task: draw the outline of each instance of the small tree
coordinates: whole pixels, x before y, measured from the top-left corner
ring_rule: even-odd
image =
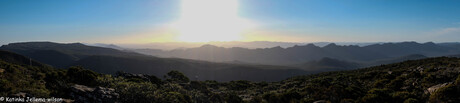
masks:
[[[66,74],[69,78],[69,80],[73,83],[75,83],[90,86],[96,86],[97,84],[97,79],[98,73],[97,73],[93,71],[84,69],[81,67],[71,67],[67,70],[67,74]]]
[[[151,83],[158,85],[161,85],[162,81],[162,80],[153,75],[149,75],[148,77]]]
[[[188,77],[185,76],[185,75],[178,71],[174,70],[173,70],[169,72],[168,72],[166,76],[165,77],[167,81],[173,82],[184,83],[188,83],[190,81]]]

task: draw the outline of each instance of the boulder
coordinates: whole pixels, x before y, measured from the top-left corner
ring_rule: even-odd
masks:
[[[88,103],[100,103],[107,102],[114,103],[118,102],[119,94],[115,92],[115,89],[109,88],[99,87],[93,88],[82,85],[79,85],[77,84],[71,87],[71,92],[70,96],[74,98],[75,100],[75,102]]]
[[[23,92],[19,92],[19,93],[9,95],[9,96],[14,97],[23,97],[21,98],[29,97],[33,97],[31,95]]]
[[[312,103],[331,103],[329,101],[323,100],[319,100],[314,102]]]
[[[432,86],[428,88],[425,92],[425,94],[431,94],[435,92],[440,88],[444,87],[450,84],[452,84],[452,82],[446,82],[448,83],[444,83]]]
[[[421,73],[420,74],[424,72],[425,68],[421,67],[423,66],[418,66],[417,68],[413,69],[410,70],[412,71],[417,72]]]

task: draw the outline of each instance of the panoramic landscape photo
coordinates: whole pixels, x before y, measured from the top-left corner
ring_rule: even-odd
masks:
[[[262,0],[99,0],[0,0],[0,103],[10,102],[57,103],[288,103],[460,103],[460,1],[453,0]]]

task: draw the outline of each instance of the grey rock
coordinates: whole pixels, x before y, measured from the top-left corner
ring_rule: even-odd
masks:
[[[105,103],[107,102],[112,103],[116,103],[118,102],[119,94],[115,92],[115,89],[109,88],[99,87],[93,88],[82,85],[79,85],[77,84],[71,87],[71,92],[70,96],[74,98],[75,100],[75,102],[82,103]]]
[[[33,97],[31,95],[23,92],[18,92],[20,93],[12,94],[9,96],[16,97],[23,97],[21,98],[29,97]]]
[[[325,100],[319,100],[312,103],[331,103]]]
[[[143,80],[150,81],[149,77],[148,79],[149,75],[143,74],[135,74],[123,72],[120,71],[116,73],[117,78],[118,77],[131,78],[138,78]]]
[[[448,83],[444,83],[432,86],[428,88],[425,92],[425,94],[431,94],[435,92],[440,88],[444,87],[450,84],[452,84],[452,82],[446,82]]]

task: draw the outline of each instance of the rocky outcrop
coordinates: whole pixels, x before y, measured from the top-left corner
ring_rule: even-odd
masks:
[[[139,79],[144,81],[148,81],[153,83],[155,84],[159,84],[161,83],[161,79],[157,78],[156,76],[144,74],[136,74],[128,73],[120,71],[119,70],[116,74],[117,77],[123,77],[127,79],[132,79],[136,80],[136,79],[140,80]]]
[[[323,100],[319,100],[314,102],[312,103],[331,103],[329,101]]]
[[[99,87],[93,88],[82,85],[79,85],[77,84],[71,87],[71,92],[70,96],[72,96],[75,100],[75,102],[82,103],[106,103],[104,102],[114,103],[118,102],[117,99],[119,98],[119,94],[115,92],[115,89],[109,88]]]
[[[19,93],[9,95],[9,96],[14,97],[23,97],[21,98],[29,97],[33,97],[31,95],[23,92],[19,92]]]
[[[447,82],[449,83],[445,83],[432,86],[428,88],[425,92],[425,94],[431,94],[435,92],[440,88],[444,87],[450,84],[452,84],[452,82]]]
[[[150,81],[149,76],[151,75],[141,74],[136,74],[128,73],[120,71],[119,70],[116,74],[116,76],[120,77],[129,78],[138,78],[143,80]]]
[[[424,72],[423,71],[426,69],[421,66],[416,67],[418,68],[412,69],[409,71],[419,72],[420,74]]]

